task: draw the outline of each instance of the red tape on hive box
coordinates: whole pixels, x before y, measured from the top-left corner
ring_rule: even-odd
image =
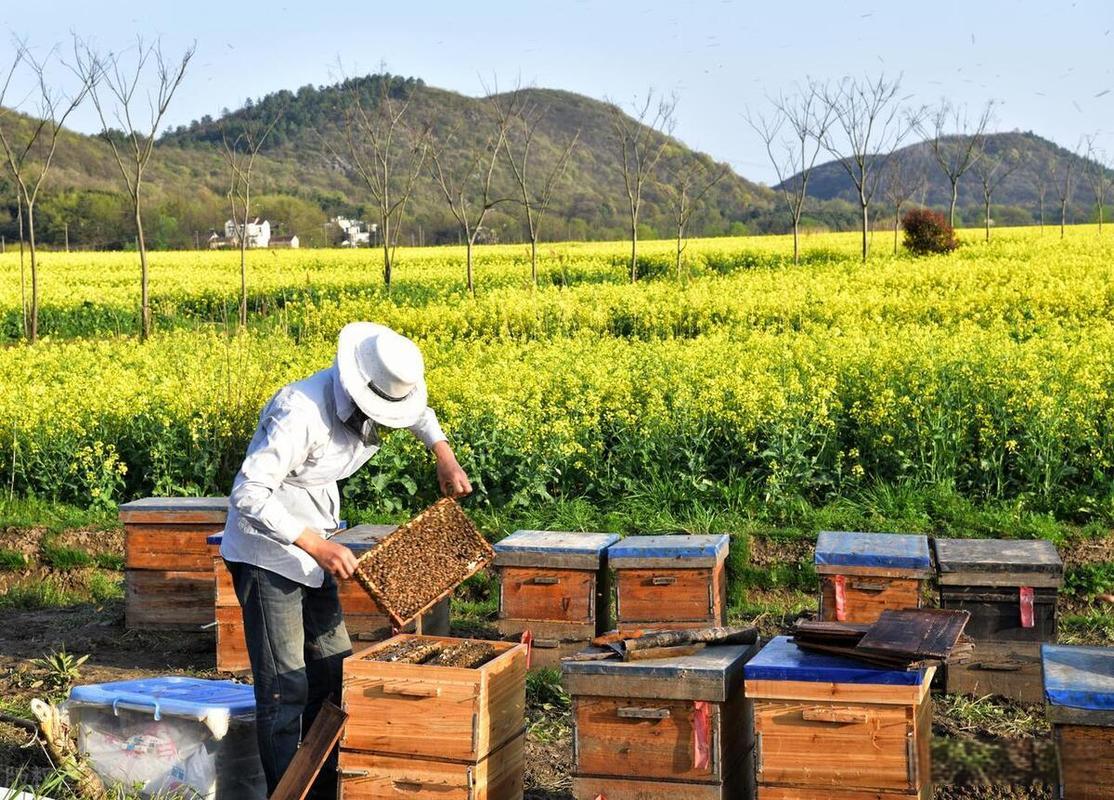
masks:
[[[710,761],[711,716],[711,708],[710,703],[703,701],[694,701],[693,744],[693,768],[697,770],[703,770],[708,768]]]
[[[835,603],[835,617],[837,621],[846,621],[846,576],[842,575],[835,575],[833,580]]]
[[[1034,591],[1032,587],[1024,587],[1019,587],[1019,595],[1021,626],[1024,628],[1030,628],[1034,627]]]

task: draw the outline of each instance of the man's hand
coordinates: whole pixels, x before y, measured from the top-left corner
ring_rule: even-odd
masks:
[[[467,475],[458,462],[451,448],[445,440],[435,443],[433,449],[437,462],[437,476],[441,492],[446,497],[458,498],[466,496],[472,492],[472,486]]]
[[[296,546],[300,547],[308,554],[326,571],[338,579],[347,579],[351,577],[357,566],[357,558],[349,548],[326,539],[313,530],[307,528],[294,542]]]

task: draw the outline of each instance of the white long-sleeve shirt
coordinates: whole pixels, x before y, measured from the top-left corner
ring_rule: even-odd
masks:
[[[354,409],[353,401],[342,388],[334,366],[280,389],[264,408],[242,466],[233,483],[220,554],[227,560],[260,566],[306,586],[317,587],[323,584],[324,572],[307,553],[292,543],[308,528],[324,532],[337,529],[340,500],[337,481],[352,475],[380,449],[377,443],[367,444],[343,422]],[[432,409],[428,408],[409,430],[428,447],[446,438]]]

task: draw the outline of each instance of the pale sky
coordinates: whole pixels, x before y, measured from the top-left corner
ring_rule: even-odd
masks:
[[[125,49],[137,35],[162,37],[166,50],[176,53],[196,39],[199,52],[167,117],[171,126],[242,105],[246,97],[336,80],[338,58],[350,74],[376,71],[382,62],[392,73],[423,78],[428,84],[478,96],[495,75],[503,86],[516,82],[627,102],[650,87],[679,96],[676,135],[690,145],[731,163],[744,177],[769,182],[773,176],[762,147],[742,118],[747,107],[763,108],[768,95],[790,90],[809,76],[834,79],[847,74],[903,74],[903,88],[918,103],[933,103],[943,96],[974,106],[997,101],[997,130],[1030,129],[1072,149],[1083,134],[1094,134],[1114,156],[1114,4],[1107,0],[938,0],[928,3],[840,0],[754,3],[731,0],[524,2],[312,2],[234,3],[205,0],[136,3],[53,0],[26,2],[0,0],[0,32],[25,37],[40,53],[59,43],[65,49],[72,31],[106,49]],[[89,133],[97,130],[93,111],[85,108],[72,126]],[[0,40],[0,61],[9,60],[8,36]]]

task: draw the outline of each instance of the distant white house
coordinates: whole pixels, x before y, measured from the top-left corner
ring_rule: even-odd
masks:
[[[245,225],[237,225],[232,219],[225,222],[225,239],[228,246],[240,246],[240,232],[244,231],[245,240],[247,248],[256,248],[267,247],[271,240],[271,226],[269,221],[256,218]]]
[[[290,236],[275,236],[270,238],[270,248],[287,248],[296,249],[300,247],[299,237],[295,234]]]
[[[371,235],[377,231],[377,224],[373,223],[369,225],[363,221],[350,219],[338,216],[333,219],[333,223],[337,225],[341,231],[344,238],[341,242],[341,247],[353,247],[370,246],[371,240]]]

